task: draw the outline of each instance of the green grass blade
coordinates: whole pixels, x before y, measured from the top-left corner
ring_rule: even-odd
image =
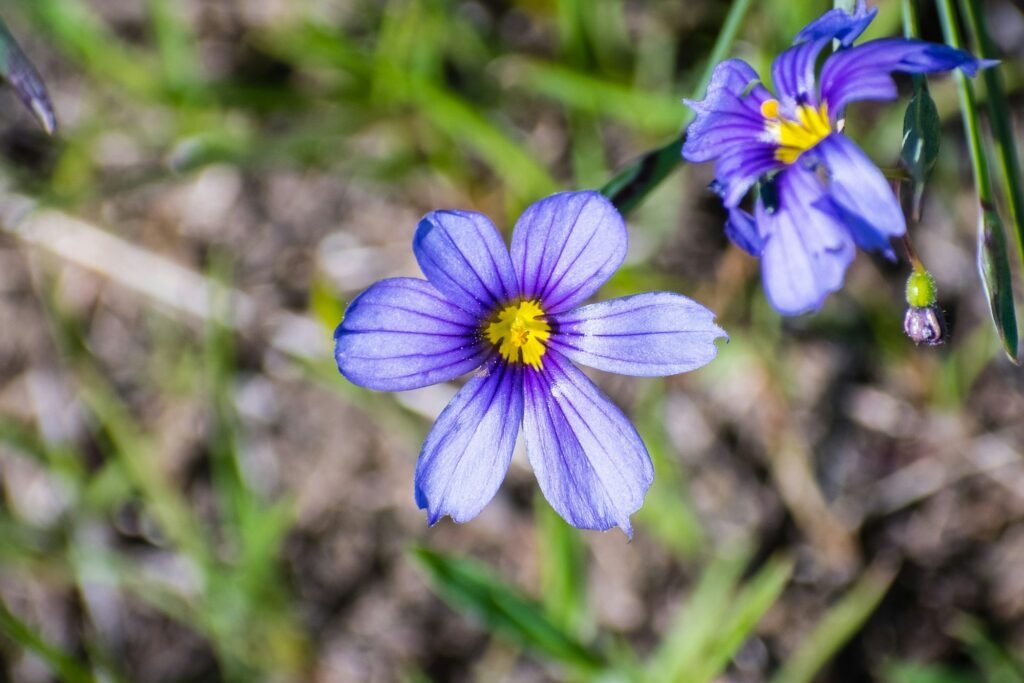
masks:
[[[991,204],[983,203],[980,210],[977,232],[977,264],[993,321],[1003,345],[1004,350],[1011,361],[1018,363],[1018,335],[1010,267],[1005,232],[1002,222],[997,210]]]
[[[810,683],[821,669],[849,640],[861,627],[866,620],[873,612],[890,587],[895,577],[895,571],[890,567],[875,566],[867,570],[841,600],[823,617],[810,634],[787,660],[772,680],[773,683]]]
[[[503,62],[503,72],[511,83],[531,93],[557,101],[569,108],[599,117],[617,120],[635,129],[657,135],[664,135],[677,129],[681,113],[678,101],[663,94],[640,91],[630,86],[609,81],[563,65],[526,57],[511,57]]]
[[[943,666],[928,664],[922,664],[914,662],[896,662],[886,666],[882,680],[888,683],[982,683],[981,679],[969,674]]]
[[[1024,665],[990,638],[987,633],[983,622],[970,616],[964,616],[957,621],[952,634],[966,645],[973,660],[978,663],[987,683],[1024,683]]]
[[[644,505],[637,513],[637,519],[650,533],[682,559],[692,558],[704,545],[704,532],[699,519],[690,503],[688,491],[680,463],[665,430],[664,392],[660,389],[652,392],[651,396],[643,401],[636,412],[636,426],[650,454],[655,473],[654,481],[649,491]]]
[[[605,664],[605,657],[599,652],[585,645],[555,625],[540,605],[506,583],[485,566],[476,561],[442,554],[421,546],[411,549],[411,555],[440,596],[454,608],[472,614],[488,630],[546,658],[583,672],[598,672]]]
[[[685,133],[665,146],[647,153],[629,164],[610,179],[600,190],[614,203],[621,213],[627,214],[637,206],[682,162],[681,151]],[[735,40],[752,0],[734,0],[698,84],[691,97],[698,98],[704,93],[716,65],[724,59]],[[688,124],[694,113],[684,109],[681,117],[684,126]]]
[[[34,115],[47,133],[52,135],[56,130],[56,116],[46,88],[37,72],[17,43],[4,22],[0,18],[0,74],[12,87],[20,100]]]
[[[999,66],[983,70],[982,74],[986,87],[986,101],[1001,174],[1002,187],[1009,203],[1010,213],[1015,229],[1020,256],[1024,263],[1024,185],[1014,129],[1002,76]],[[976,0],[961,0],[961,5],[976,54],[984,58],[995,58],[995,48],[988,31],[980,2]]]
[[[717,631],[713,642],[699,662],[691,680],[695,683],[703,683],[713,680],[725,668],[771,606],[775,604],[792,575],[793,562],[783,558],[773,558],[736,594],[730,610]]]
[[[91,8],[81,0],[36,0],[21,5],[40,28],[49,34],[55,46],[62,50],[86,68],[99,83],[113,83],[145,98],[155,97],[160,91],[159,71],[150,55],[138,49],[130,48],[105,25]]]
[[[977,257],[980,276],[989,304],[990,313],[1004,350],[1012,362],[1018,363],[1018,334],[1005,232],[995,204],[973,88],[967,76],[957,70],[954,75],[956,79],[961,108],[980,205],[977,238]],[[963,49],[952,0],[936,0],[946,42],[953,47]]]
[[[587,601],[586,548],[579,533],[569,525],[551,508],[539,491],[535,497],[536,526],[538,535],[538,553],[540,569],[542,601],[548,616],[558,627],[571,634],[580,636],[586,623]]]
[[[680,609],[671,626],[653,655],[649,665],[649,681],[679,681],[690,671],[694,670],[713,640],[723,615],[727,613],[737,585],[750,558],[749,552],[745,550],[714,559],[706,567],[688,600]]]
[[[64,683],[95,683],[96,680],[85,666],[56,646],[49,643],[34,630],[11,612],[4,603],[0,600],[0,631],[19,646],[31,652],[43,660]]]

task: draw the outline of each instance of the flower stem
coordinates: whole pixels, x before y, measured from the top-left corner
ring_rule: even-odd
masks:
[[[958,70],[953,74],[957,83],[962,116],[968,140],[971,160],[980,207],[977,234],[977,250],[978,266],[993,322],[1005,352],[1012,362],[1017,363],[1018,335],[1015,307],[1012,290],[1012,279],[1007,251],[1005,232],[992,189],[973,88],[966,75]],[[935,0],[947,45],[963,50],[952,0]]]
[[[992,131],[1002,171],[1003,186],[1008,200],[1011,217],[1016,228],[1015,232],[1020,256],[1024,262],[1024,184],[1022,180],[1020,162],[1017,151],[1012,121],[1010,116],[1000,71],[997,67],[984,70],[982,75],[985,82],[987,94],[986,98]],[[960,0],[961,9],[967,20],[967,28],[976,51],[981,58],[993,58],[995,53],[980,4],[977,0]]]
[[[973,88],[967,76],[957,69],[953,75],[957,82],[961,111],[969,146],[970,157],[978,195],[983,207],[987,204],[992,205],[994,201],[988,167],[982,142],[981,131]],[[945,39],[950,46],[959,49],[964,49],[956,22],[955,10],[951,0],[936,0]]]
[[[675,139],[666,145],[647,152],[614,175],[600,190],[614,203],[621,213],[626,214],[641,203],[673,170],[682,163],[681,150],[685,137],[685,127],[693,116],[693,112],[686,111],[683,121],[684,131]],[[707,87],[715,67],[726,57],[735,40],[752,0],[733,0],[722,29],[717,38],[703,73],[694,90],[693,97],[698,99]]]

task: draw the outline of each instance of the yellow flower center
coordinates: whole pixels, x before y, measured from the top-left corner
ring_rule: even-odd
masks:
[[[787,164],[793,164],[801,154],[814,146],[833,131],[828,116],[827,104],[823,103],[817,108],[804,104],[797,107],[797,119],[793,120],[780,116],[778,100],[770,99],[762,103],[760,109],[765,121],[766,129],[779,145],[775,152],[776,159]]]
[[[509,362],[521,361],[538,370],[542,367],[541,359],[546,351],[545,343],[551,336],[550,327],[545,318],[545,314],[538,302],[531,300],[509,305],[500,310],[496,320],[488,324],[485,332],[489,341],[497,346],[500,354]]]

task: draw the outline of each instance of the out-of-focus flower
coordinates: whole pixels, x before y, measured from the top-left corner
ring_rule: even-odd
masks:
[[[557,194],[531,205],[517,222],[509,251],[487,216],[469,211],[435,211],[421,219],[412,246],[426,279],[398,278],[377,282],[352,302],[335,333],[336,359],[341,374],[357,385],[379,390],[410,390],[476,372],[440,415],[421,449],[415,477],[415,498],[431,525],[447,514],[460,523],[475,517],[495,494],[506,473],[521,424],[524,430],[528,455],[544,495],[560,515],[575,527],[605,530],[617,525],[631,535],[630,515],[639,508],[654,475],[645,446],[626,416],[574,365],[573,361],[604,371],[639,376],[662,376],[699,368],[716,357],[715,339],[724,336],[709,310],[684,296],[665,292],[648,293],[579,307],[617,270],[626,255],[627,233],[622,217],[609,201],[594,191]]]
[[[995,62],[976,59],[966,52],[943,45],[901,38],[884,38],[851,46],[877,13],[861,0],[853,14],[835,8],[805,27],[796,37],[794,45],[778,56],[771,65],[775,96],[761,82],[751,65],[734,58],[717,65],[703,101],[686,101],[698,114],[688,130],[682,154],[690,162],[716,161],[716,187],[729,214],[725,233],[741,248],[762,259],[763,284],[769,300],[780,313],[794,315],[818,309],[828,294],[839,289],[857,247],[880,252],[893,259],[890,240],[905,233],[905,221],[900,205],[881,171],[836,125],[846,105],[857,100],[892,100],[898,96],[892,72],[919,74],[940,72],[958,68],[970,76]],[[739,206],[755,183],[761,183],[753,215]],[[817,71],[818,55],[835,39],[840,47]]]

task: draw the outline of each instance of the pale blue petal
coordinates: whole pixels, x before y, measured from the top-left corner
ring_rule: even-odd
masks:
[[[904,214],[889,182],[878,168],[854,142],[840,134],[833,134],[818,143],[814,151],[827,169],[829,178],[829,194],[833,203],[839,210],[857,244],[863,249],[878,251],[892,257],[891,238],[902,236],[906,230]]]
[[[756,220],[765,240],[762,256],[762,277],[766,295],[776,310],[785,315],[795,315],[818,309],[828,294],[841,288],[846,268],[855,256],[855,247],[845,225],[834,212],[829,211],[825,186],[814,172],[799,165],[793,165],[777,177],[778,206],[771,212],[759,201],[756,208]]]
[[[628,238],[625,224],[618,210],[602,195],[595,191],[560,193],[541,200],[528,207],[515,226],[511,246],[512,260],[524,298],[540,300],[542,308],[549,314],[573,308],[594,294],[621,264],[626,254]]]
[[[653,469],[648,453],[634,427],[618,408],[580,371],[556,351],[548,351],[543,371],[526,370],[524,385],[525,403],[524,430],[529,458],[545,498],[567,522],[578,528],[604,530],[618,526],[631,537],[630,515],[640,508],[653,478]]]
[[[676,374],[699,368],[712,360],[718,351],[714,340],[727,335],[714,322],[714,313],[691,299],[678,294],[663,292],[652,292],[596,303],[555,316],[556,332],[551,338],[550,345],[573,361],[603,371],[634,376],[662,376]]]
[[[422,448],[417,465],[415,479],[415,497],[419,508],[427,510],[428,522],[432,525],[445,515],[460,523],[474,518],[495,495],[507,472],[523,415],[523,394],[522,367],[499,362],[487,366],[487,373],[472,378],[455,396],[436,421]]]
[[[417,388],[453,379],[477,368],[492,350],[479,339],[479,326],[474,318],[448,301],[427,281],[410,278],[394,278],[377,282],[351,302],[335,334],[335,357],[340,373],[355,384],[372,389],[393,391]]]
[[[488,218],[481,213],[469,211],[435,211],[426,215],[419,224],[413,243],[413,250],[425,276],[452,303],[472,314],[481,318],[491,314],[499,305],[515,298],[518,288],[508,251],[498,231]]]
[[[794,43],[800,43],[825,38],[830,40],[835,39],[839,41],[842,47],[849,47],[861,35],[877,14],[879,8],[875,7],[868,9],[865,0],[858,0],[856,8],[852,14],[841,8],[837,8],[827,11],[820,17],[809,24],[800,31],[794,39]]]
[[[945,45],[901,38],[885,38],[871,41],[833,54],[825,61],[820,78],[822,100],[828,103],[830,112],[838,112],[851,102],[863,100],[892,100],[898,96],[897,87],[890,74],[894,72],[920,74],[943,72],[958,68],[971,77],[979,70],[996,64],[989,60],[978,60],[968,53]]]

